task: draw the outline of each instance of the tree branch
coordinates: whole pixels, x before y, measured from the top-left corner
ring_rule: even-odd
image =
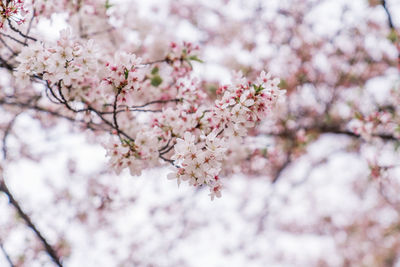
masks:
[[[393,30],[395,29],[392,18],[391,14],[387,6],[386,0],[382,0],[382,5],[386,13],[387,14],[389,27]]]
[[[2,192],[8,197],[10,205],[12,205],[16,210],[19,216],[23,219],[26,224],[35,234],[39,239],[44,247],[44,248],[46,252],[55,264],[59,267],[63,267],[60,257],[55,250],[49,243],[43,235],[34,224],[31,219],[22,209],[20,205],[9,190],[5,183],[4,179],[0,177],[0,191]]]
[[[3,158],[6,159],[7,157],[7,148],[6,141],[7,143],[7,138],[14,124],[16,119],[19,115],[21,113],[17,113],[8,124],[4,132],[4,134],[2,140],[2,144]]]
[[[5,249],[2,242],[0,240],[0,248],[4,255],[6,259],[10,266],[11,267],[15,267],[15,266],[12,261],[9,255]]]
[[[388,25],[391,30],[395,35],[396,33],[396,37],[395,41],[394,41],[398,51],[398,69],[400,72],[400,38],[399,34],[396,30],[391,14],[387,5],[386,0],[382,0],[382,5],[386,13],[388,20]]]
[[[0,36],[1,35],[5,37],[9,38],[14,41],[22,45],[27,46],[27,44],[26,44],[22,41],[21,41],[10,35],[0,32]]]
[[[17,33],[21,36],[25,38],[25,39],[29,39],[36,42],[37,40],[37,39],[23,33],[12,25],[12,23],[10,19],[7,19],[9,27],[10,27],[10,29]],[[26,45],[28,44],[24,43],[22,44]]]
[[[291,153],[288,153],[287,157],[284,163],[279,167],[274,176],[271,182],[273,184],[274,184],[279,180],[282,175],[283,171],[289,166],[291,162],[291,157],[290,159]]]
[[[345,135],[354,138],[361,138],[361,136],[356,134],[355,133],[348,130],[343,130],[340,125],[314,125],[309,127],[305,127],[304,130],[309,131],[313,131],[320,134],[332,134]],[[271,134],[268,135],[284,138],[291,139],[295,138],[296,133],[298,129],[293,129],[295,130],[285,130],[277,133]],[[372,134],[373,137],[377,137],[387,141],[400,141],[399,139],[390,134],[378,133],[374,134]]]
[[[4,105],[15,106],[26,109],[28,109],[55,116],[56,117],[60,118],[65,119],[71,122],[76,122],[85,124],[87,128],[91,129],[92,130],[102,130],[104,131],[108,129],[102,128],[100,128],[101,125],[91,122],[87,122],[83,120],[79,120],[69,116],[67,116],[58,112],[44,108],[40,106],[28,103],[22,102],[8,102],[3,99],[0,99],[0,104]]]
[[[13,71],[14,67],[10,64],[4,59],[1,57],[0,58],[0,67],[3,67],[11,71]]]

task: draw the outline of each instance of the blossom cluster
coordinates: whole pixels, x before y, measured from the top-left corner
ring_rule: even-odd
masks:
[[[142,130],[135,137],[134,143],[126,139],[120,140],[116,136],[112,136],[109,141],[104,144],[105,149],[106,149],[110,167],[119,175],[123,169],[129,169],[131,176],[140,175],[143,169],[159,165],[159,151],[166,143],[166,138],[160,138],[154,133],[150,131]]]
[[[202,110],[200,109],[193,113],[194,117],[197,122],[196,126],[191,130],[193,133],[186,131],[182,137],[177,139],[172,159],[178,164],[178,169],[169,175],[169,179],[177,179],[178,185],[183,181],[187,181],[194,186],[205,185],[209,186],[211,198],[220,197],[222,186],[219,176],[224,161],[229,161],[225,152],[232,146],[236,146],[241,143],[246,135],[249,128],[253,128],[284,95],[284,91],[278,88],[279,80],[276,78],[272,79],[270,74],[262,72],[255,83],[252,83],[243,78],[239,72],[236,77],[235,82],[231,85],[220,87],[219,94],[223,94],[221,98],[216,100],[213,107],[208,110]]]
[[[96,48],[92,40],[82,44],[72,40],[70,30],[64,30],[60,32],[60,37],[56,44],[45,46],[42,42],[37,42],[27,47],[23,48],[17,59],[20,63],[15,74],[19,79],[18,80],[21,85],[28,85],[30,77],[36,75],[43,76],[43,79],[47,81],[51,84],[56,84],[61,82],[63,86],[69,86],[73,84],[83,83],[87,77],[91,77],[97,71]]]
[[[182,138],[177,139],[177,143],[175,146],[175,153],[172,158],[175,162],[181,166],[175,171],[168,175],[168,179],[177,179],[178,185],[183,181],[188,181],[190,185],[196,186],[203,185],[208,185],[210,189],[210,195],[212,200],[216,196],[221,198],[221,191],[222,185],[220,182],[218,175],[221,170],[222,162],[224,158],[224,153],[227,149],[223,139],[217,137],[217,132],[214,131],[198,140],[199,138],[187,131]]]
[[[198,47],[186,42],[181,45],[172,43],[171,50],[164,58],[153,63],[144,63],[141,58],[132,53],[117,52],[113,55],[102,52],[93,40],[77,41],[68,30],[64,30],[55,44],[45,44],[38,42],[23,49],[17,58],[20,63],[15,72],[20,85],[28,85],[30,79],[37,78],[45,81],[55,100],[67,106],[69,111],[75,111],[77,117],[81,110],[86,112],[86,121],[90,122],[97,116],[110,127],[113,136],[105,145],[111,168],[118,174],[125,169],[129,169],[131,175],[138,175],[146,168],[167,164],[174,166],[174,171],[167,177],[177,179],[179,185],[183,180],[194,186],[209,186],[211,198],[220,197],[222,186],[219,176],[223,170],[224,163],[234,159],[240,160],[231,149],[241,144],[249,129],[254,128],[271,110],[278,100],[283,98],[284,91],[279,89],[280,80],[263,71],[254,82],[249,81],[240,73],[235,74],[232,84],[218,87],[216,100],[211,100],[199,79],[193,75],[191,62],[199,60],[196,54]]]
[[[179,186],[183,180],[193,186],[208,186],[211,199],[221,196],[222,183],[220,177],[224,164],[234,159],[235,155],[229,156],[227,151],[241,144],[249,129],[254,127],[268,113],[278,100],[282,99],[284,92],[278,88],[279,79],[273,78],[263,71],[254,84],[238,74],[233,85],[221,86],[220,91],[221,97],[213,102],[207,102],[206,95],[201,89],[197,79],[191,77],[179,78],[176,82],[175,96],[184,99],[173,106],[163,108],[160,114],[150,116],[151,127],[147,128],[136,119],[136,123],[143,125],[144,129],[130,130],[135,141],[113,139],[106,146],[110,160],[110,165],[119,173],[127,167],[132,175],[139,174],[147,166],[156,166],[164,160],[173,165],[173,171],[168,175],[168,179],[176,179]]]
[[[0,29],[4,26],[4,22],[9,19],[12,19],[19,24],[21,24],[25,21],[24,16],[27,12],[24,8],[24,1],[22,0],[12,0],[10,1],[0,1]]]
[[[278,100],[282,98],[285,92],[284,90],[280,90],[278,86],[280,82],[278,78],[271,78],[271,75],[263,70],[255,83],[250,83],[239,73],[235,81],[232,85],[220,87],[218,93],[223,94],[222,98],[216,101],[214,110],[211,116],[216,118],[217,128],[224,130],[224,135],[228,137],[242,137],[247,135],[247,129],[253,127],[259,121],[265,117]]]
[[[197,57],[196,52],[198,52],[199,48],[197,45],[195,45],[190,42],[183,42],[182,44],[178,44],[173,41],[170,45],[171,49],[170,53],[168,53],[167,57],[167,61],[172,63],[173,69],[177,76],[183,77],[184,76],[191,71],[192,67],[191,61],[197,61],[201,62],[201,60]]]
[[[137,56],[133,54],[123,53],[116,53],[112,62],[106,62],[105,76],[102,80],[100,86],[100,91],[103,96],[107,99],[113,99],[116,90],[120,96],[121,100],[121,104],[125,104],[132,105],[135,98],[130,94],[141,90],[141,82],[143,81],[145,74],[142,69],[137,68],[141,62],[141,58],[135,57]]]

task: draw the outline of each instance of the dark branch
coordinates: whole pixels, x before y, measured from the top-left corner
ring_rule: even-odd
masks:
[[[145,107],[150,105],[157,104],[165,104],[171,102],[176,102],[174,103],[180,102],[183,100],[181,99],[168,99],[166,100],[156,100],[148,102],[142,105],[132,106],[124,106],[120,105],[119,107],[126,107],[132,110],[133,110]]]
[[[26,46],[28,45],[24,43],[24,42],[17,39],[10,35],[0,32],[1,35],[5,37],[9,38],[14,41],[22,45]]]
[[[34,104],[22,102],[8,102],[3,99],[0,99],[0,104],[4,105],[15,106],[26,109],[28,109],[36,111],[54,116],[60,118],[65,119],[71,122],[75,122],[84,124],[87,128],[96,131],[96,130],[100,130],[104,131],[108,129],[102,128],[100,127],[103,126],[92,122],[88,122],[83,120],[79,120],[75,118],[67,116],[58,112],[52,110],[46,109],[40,106]]]
[[[355,133],[348,130],[345,130],[340,127],[340,125],[313,125],[309,127],[304,127],[304,130],[308,131],[312,131],[316,133],[323,134],[332,134],[345,135],[354,138],[361,139],[361,136],[356,134]],[[281,132],[270,134],[267,135],[279,137],[287,139],[294,139],[296,135],[297,129],[293,130],[285,130]],[[399,139],[390,134],[380,133],[375,133],[371,135],[374,137],[380,138],[386,141],[400,141]]]
[[[387,14],[389,27],[393,30],[395,30],[395,29],[392,18],[391,14],[387,6],[386,0],[382,0],[382,5],[386,13]]]
[[[3,67],[11,71],[13,71],[14,67],[10,64],[4,59],[1,57],[0,58],[0,67]]]
[[[117,116],[117,104],[118,98],[121,93],[122,90],[120,89],[118,89],[117,93],[116,93],[113,105],[113,116],[114,126],[118,133],[119,129],[119,128]]]
[[[25,39],[29,39],[36,42],[37,40],[37,39],[27,35],[23,33],[12,25],[12,23],[10,19],[6,19],[8,20],[8,24],[11,30],[12,30],[17,33],[21,36],[25,38]],[[26,45],[26,43],[22,43],[25,45]]]
[[[391,14],[387,5],[386,0],[382,0],[382,5],[385,11],[388,18],[388,24],[392,32],[392,33],[396,34],[396,40],[397,44],[396,44],[398,52],[398,69],[400,72],[400,43],[399,39],[400,37],[398,32],[396,31]]]
[[[10,266],[11,267],[15,267],[15,266],[12,261],[9,255],[5,249],[1,241],[0,242],[0,248],[4,255],[6,259]]]
[[[166,154],[174,148],[175,144],[174,144],[167,149],[163,151],[159,151],[160,153],[160,155],[162,155]]]
[[[163,160],[169,163],[173,166],[177,168],[178,168],[180,167],[176,165],[174,161],[174,160],[169,159],[165,158],[162,154],[159,154],[159,157]]]
[[[61,260],[54,248],[53,248],[34,224],[31,219],[22,209],[20,205],[15,199],[13,195],[9,190],[4,181],[1,177],[0,180],[0,191],[4,193],[8,198],[9,202],[16,210],[19,216],[23,219],[26,224],[35,234],[39,239],[44,247],[44,248],[46,252],[52,260],[58,267],[62,267],[63,266],[61,262]]]

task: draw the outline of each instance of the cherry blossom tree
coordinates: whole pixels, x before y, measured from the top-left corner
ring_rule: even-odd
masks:
[[[0,0],[0,125],[3,157],[0,163],[0,190],[4,198],[4,217],[0,231],[0,247],[6,263],[12,266],[198,266],[185,256],[180,244],[201,228],[211,228],[213,219],[205,217],[201,206],[204,196],[197,193],[206,189],[214,207],[234,190],[234,179],[240,180],[241,190],[231,204],[245,225],[251,225],[250,238],[238,237],[224,248],[223,255],[241,254],[247,262],[259,266],[274,264],[278,266],[394,266],[400,263],[400,197],[400,156],[398,150],[400,138],[400,37],[396,25],[400,7],[388,1],[325,1],[321,0],[271,1],[148,1],[86,0],[82,1]],[[28,161],[46,170],[45,161],[61,152],[50,147],[65,141],[57,133],[56,142],[49,137],[62,128],[71,135],[83,137],[86,143],[101,150],[86,156],[77,151],[65,163],[66,174],[43,179],[44,186],[29,193],[35,197],[48,194],[45,206],[30,204],[30,198],[20,192],[29,186],[21,182],[24,178],[12,176],[16,167]],[[272,233],[271,222],[278,240],[306,235],[326,236],[333,245],[331,256],[319,255],[302,259],[293,256],[284,248],[264,255],[262,245]],[[349,195],[348,210],[321,210],[318,199],[324,190],[313,182],[317,176],[346,183],[335,194],[335,203]],[[165,201],[161,193],[145,204],[138,204],[147,199],[138,192],[141,188],[134,175],[144,179],[154,170],[161,171],[156,183],[178,184],[179,188],[167,190],[175,196]],[[79,257],[79,227],[90,233],[98,246],[110,246],[108,256],[97,253],[98,263]],[[310,206],[310,220],[300,220],[289,211],[298,187],[306,191],[298,209]],[[135,225],[125,225],[126,213],[136,207],[146,207],[147,219]],[[44,150],[30,140],[35,127],[48,139]],[[95,160],[95,154],[99,154],[108,162],[87,172],[83,166]],[[149,239],[153,235],[165,236],[167,244]],[[230,219],[221,215],[228,229],[237,227]],[[120,232],[121,228],[135,229],[133,237]],[[254,185],[266,191],[252,194]],[[339,168],[339,164],[347,164],[348,172]],[[124,182],[124,176],[130,176],[129,187]],[[166,234],[177,227],[179,234]],[[178,255],[166,257],[172,251],[177,251]],[[182,197],[181,191],[192,192]],[[224,212],[222,206],[216,216]]]

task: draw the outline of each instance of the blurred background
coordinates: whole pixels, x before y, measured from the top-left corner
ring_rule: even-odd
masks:
[[[241,71],[246,77],[254,78],[264,69],[281,78],[280,87],[286,90],[286,101],[249,136],[254,146],[231,152],[244,159],[224,175],[223,197],[210,202],[207,190],[195,189],[183,183],[178,189],[175,182],[167,180],[168,167],[147,170],[139,177],[131,177],[127,171],[118,176],[108,171],[106,154],[98,138],[70,122],[32,111],[25,111],[18,116],[7,139],[9,159],[0,164],[9,188],[38,227],[63,257],[64,266],[361,266],[400,266],[400,161],[399,156],[400,117],[399,38],[400,18],[400,1],[358,0],[349,1],[309,0],[278,1],[234,0],[125,1],[109,0],[103,18],[81,14],[70,16],[68,8],[72,9],[78,4],[73,1],[60,1],[60,11],[42,8],[48,19],[39,20],[33,33],[47,40],[56,40],[60,29],[81,23],[87,33],[95,23],[108,23],[109,31],[91,36],[96,40],[120,43],[119,48],[133,52],[151,61],[164,57],[169,42],[189,41],[200,45],[200,57],[205,63],[194,63],[194,72],[206,81],[203,86],[212,94],[222,84],[229,83],[234,71]],[[0,266],[9,266],[8,255],[16,266],[54,266],[37,238],[18,216],[6,195],[0,193]],[[4,137],[9,122],[8,113],[0,106],[0,132]],[[5,86],[10,79],[6,70],[0,68],[0,85]],[[1,53],[7,49],[0,44]]]

